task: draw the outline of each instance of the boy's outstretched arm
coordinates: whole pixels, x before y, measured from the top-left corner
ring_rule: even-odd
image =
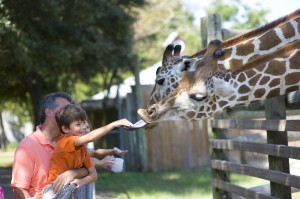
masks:
[[[105,135],[109,132],[115,128],[122,127],[120,126],[130,127],[134,125],[126,119],[121,119],[108,124],[102,127],[96,129],[85,135],[78,137],[75,142],[75,146],[79,146],[87,144],[87,143],[95,141]]]

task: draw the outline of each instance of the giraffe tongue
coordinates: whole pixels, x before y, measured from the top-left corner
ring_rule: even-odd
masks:
[[[147,124],[144,120],[140,119],[142,120],[140,120],[137,122],[131,127],[124,126],[123,128],[130,131],[136,130],[143,127]]]

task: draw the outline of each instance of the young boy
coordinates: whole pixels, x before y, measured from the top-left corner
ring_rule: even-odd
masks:
[[[77,188],[81,187],[92,182],[96,181],[97,175],[94,165],[85,146],[87,143],[92,142],[102,137],[115,128],[123,126],[126,127],[131,127],[133,124],[126,119],[118,120],[100,128],[94,130],[87,134],[88,131],[87,116],[84,110],[78,106],[70,104],[62,108],[56,113],[55,117],[58,125],[61,130],[62,134],[58,140],[54,151],[51,159],[48,179],[49,185],[44,189],[43,194],[43,198],[54,198],[56,194],[54,192],[51,188],[51,183],[55,180],[58,175],[69,169],[85,167],[88,169],[89,174],[85,177],[80,179],[76,179],[70,183]]]

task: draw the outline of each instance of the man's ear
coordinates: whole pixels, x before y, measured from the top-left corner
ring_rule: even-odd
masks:
[[[46,108],[45,111],[45,115],[48,117],[50,117],[55,114],[53,112],[50,108]]]
[[[69,133],[70,129],[64,125],[63,124],[62,128],[61,128],[64,133]]]
[[[233,94],[235,91],[231,84],[223,79],[218,78],[216,77],[212,77],[214,85],[214,90],[215,94],[220,96],[225,97]]]

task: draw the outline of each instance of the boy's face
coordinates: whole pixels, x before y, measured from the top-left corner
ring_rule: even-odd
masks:
[[[67,128],[63,126],[63,128],[62,128],[65,133],[71,133],[72,135],[81,136],[86,134],[90,132],[89,126],[87,121],[77,120],[78,121],[74,121],[70,124],[69,128]]]

